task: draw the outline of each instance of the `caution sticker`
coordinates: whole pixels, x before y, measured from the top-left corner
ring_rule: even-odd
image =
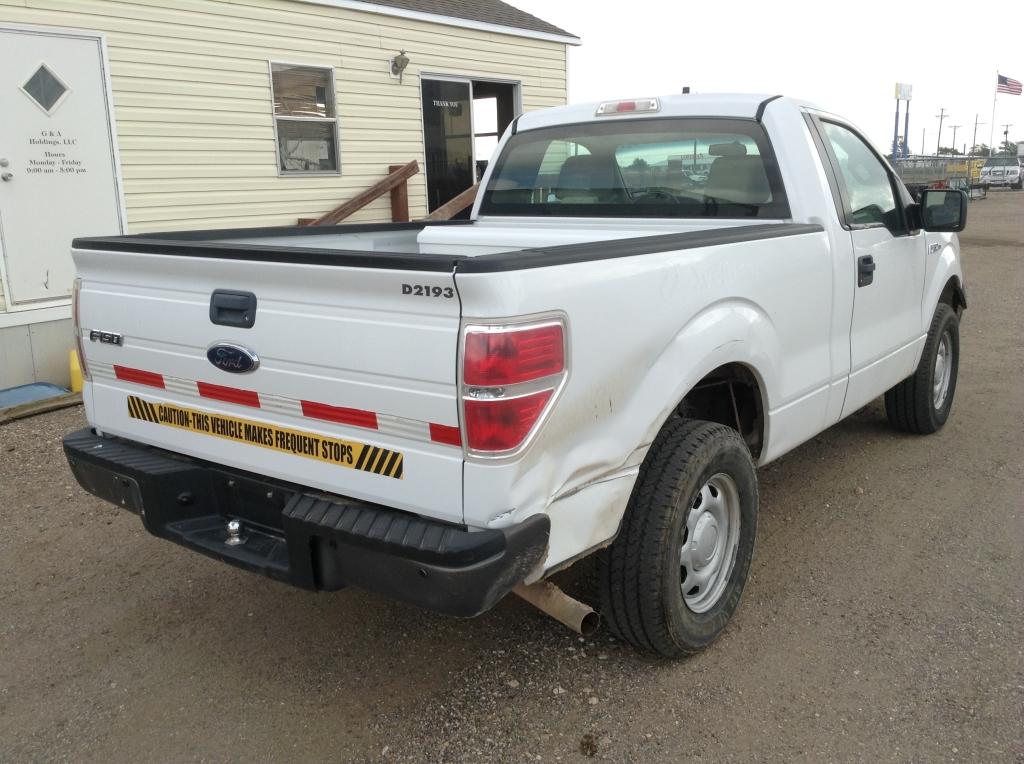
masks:
[[[128,414],[135,419],[221,438],[320,461],[331,464],[397,479],[403,479],[403,453],[357,442],[321,436],[296,430],[282,428],[238,417],[221,415],[165,403],[152,403],[137,396],[127,396]]]

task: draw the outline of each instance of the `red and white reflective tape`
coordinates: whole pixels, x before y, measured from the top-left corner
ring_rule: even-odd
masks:
[[[187,380],[124,366],[90,362],[90,369],[94,377],[161,389],[186,397],[199,397],[252,408],[263,409],[289,417],[311,419],[378,431],[385,434],[417,440],[437,443],[461,448],[461,434],[458,427],[444,425],[319,402],[296,399],[200,381]]]

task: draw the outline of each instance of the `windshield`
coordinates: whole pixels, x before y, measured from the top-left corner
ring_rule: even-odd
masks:
[[[1013,167],[1018,166],[1019,162],[1018,158],[1008,157],[994,157],[988,159],[985,163],[984,167],[1014,166]]]
[[[755,121],[738,119],[648,118],[565,125],[521,132],[511,137],[498,159],[483,197],[480,212],[485,215],[596,217],[789,218],[789,211],[775,159],[763,128]]]

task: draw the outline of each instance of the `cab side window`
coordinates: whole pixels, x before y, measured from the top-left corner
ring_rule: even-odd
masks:
[[[838,171],[846,190],[846,220],[855,225],[883,225],[896,234],[901,228],[901,221],[892,184],[886,168],[861,138],[843,126],[822,120],[822,126],[834,157],[838,163]]]

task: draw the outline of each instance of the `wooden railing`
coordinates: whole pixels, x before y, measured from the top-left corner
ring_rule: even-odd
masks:
[[[301,226],[317,225],[335,225],[385,194],[390,194],[392,222],[406,222],[410,220],[408,196],[408,180],[419,171],[418,161],[413,160],[404,165],[390,165],[388,176],[353,198],[341,204],[318,218],[300,218],[297,224]],[[434,221],[449,220],[473,204],[479,189],[478,183],[455,197],[426,216],[425,220]]]
[[[453,217],[472,205],[476,198],[480,184],[478,183],[461,193],[426,216],[425,220],[434,221],[438,221],[449,220]]]
[[[408,191],[407,180],[419,172],[419,165],[415,159],[404,165],[389,165],[389,174],[383,179],[358,195],[336,207],[318,218],[312,219],[307,218],[299,219],[299,225],[335,225],[385,194],[391,193],[392,222],[406,222],[410,220],[408,202]]]

